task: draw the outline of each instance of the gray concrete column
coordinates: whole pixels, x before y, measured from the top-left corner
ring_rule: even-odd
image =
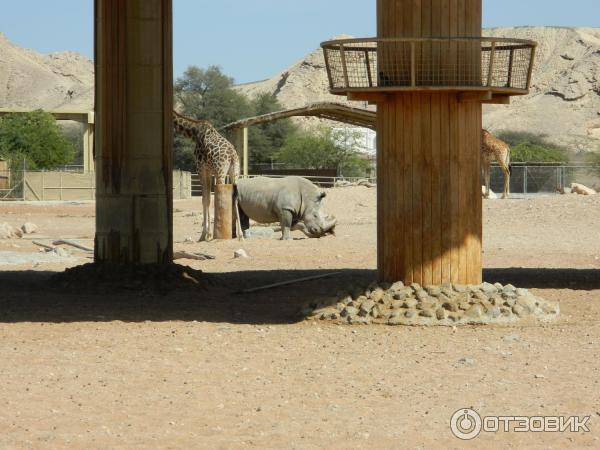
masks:
[[[172,10],[172,0],[95,0],[96,127],[95,131],[96,197],[96,217],[95,262],[146,263],[172,263]]]

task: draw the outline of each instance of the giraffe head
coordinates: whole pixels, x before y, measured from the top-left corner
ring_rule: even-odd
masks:
[[[204,120],[194,120],[183,116],[174,111],[173,118],[173,124],[176,132],[180,133],[189,138],[195,140],[197,139],[205,133],[208,126],[208,122]]]

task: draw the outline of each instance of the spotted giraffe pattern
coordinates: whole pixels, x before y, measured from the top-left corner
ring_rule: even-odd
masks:
[[[486,130],[482,129],[481,154],[481,161],[483,174],[485,185],[485,197],[488,198],[490,190],[490,168],[492,160],[496,161],[500,167],[504,175],[504,185],[502,198],[507,198],[509,195],[510,171],[510,148],[507,143],[496,137]]]
[[[200,177],[203,190],[203,227],[200,240],[209,240],[213,237],[210,228],[210,188],[213,175],[217,184],[225,184],[228,174],[230,178],[230,183],[235,184],[240,174],[240,167],[239,158],[234,146],[213,127],[211,123],[205,120],[195,120],[184,116],[174,111],[173,118],[173,123],[175,130],[195,142],[194,156],[198,173]]]

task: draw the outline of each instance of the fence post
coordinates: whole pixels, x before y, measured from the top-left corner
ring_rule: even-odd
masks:
[[[526,194],[527,194],[527,166],[525,165],[522,167],[524,168],[523,179],[523,193]]]

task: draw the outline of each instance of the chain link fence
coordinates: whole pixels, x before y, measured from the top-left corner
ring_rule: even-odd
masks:
[[[540,193],[553,193],[561,191],[566,187],[570,187],[571,183],[575,182],[580,183],[592,188],[600,188],[600,167],[586,164],[571,164],[567,165],[553,164],[533,164],[513,163],[511,167],[510,188],[511,193],[531,194]],[[492,192],[501,193],[503,189],[504,178],[501,169],[496,165],[492,165],[490,180],[490,185]]]
[[[23,171],[0,170],[0,200],[22,200],[24,197],[24,184]]]

